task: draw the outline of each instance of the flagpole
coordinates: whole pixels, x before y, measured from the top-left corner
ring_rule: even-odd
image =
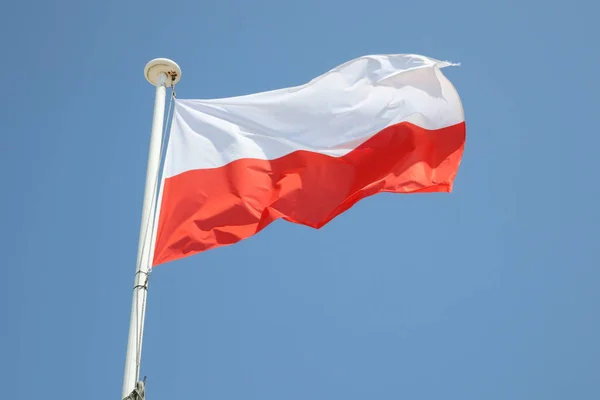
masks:
[[[181,71],[178,65],[170,59],[158,58],[147,63],[145,69],[146,78],[156,89],[146,177],[142,211],[136,270],[134,281],[132,306],[125,364],[122,399],[128,398],[134,390],[138,390],[138,394],[130,398],[143,398],[144,387],[138,387],[139,372],[142,344],[149,273],[151,268],[152,254],[153,222],[156,208],[159,173],[161,159],[162,139],[165,109],[166,93],[166,88],[178,82],[181,76]]]

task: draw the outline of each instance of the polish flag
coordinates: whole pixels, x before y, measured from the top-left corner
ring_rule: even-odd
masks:
[[[451,83],[441,72],[441,68],[454,65],[418,55],[374,55],[357,58],[341,65],[301,86],[229,98],[204,100],[175,100],[173,116],[160,189],[154,244],[154,266],[217,247],[233,244],[257,233],[278,218],[316,228],[321,227],[365,197],[380,193],[450,192],[463,154],[466,133],[463,109],[459,96]]]

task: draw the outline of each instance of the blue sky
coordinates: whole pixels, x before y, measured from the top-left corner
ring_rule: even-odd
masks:
[[[142,361],[149,398],[248,399],[591,399],[600,397],[600,306],[598,244],[599,209],[597,175],[599,66],[597,5],[590,1],[553,2],[535,1],[488,2],[473,0],[411,2],[389,1],[182,1],[172,2],[8,2],[4,9],[3,95],[1,101],[0,169],[4,172],[0,234],[2,261],[0,287],[0,397],[8,399],[62,398],[118,399],[121,390],[154,92],[143,76],[144,64],[155,57],[172,57],[184,71],[176,92],[181,99],[231,96],[301,84],[351,58],[374,53],[416,53],[463,64],[444,70],[462,97],[467,123],[467,147],[452,194],[404,195],[382,194],[366,199],[319,231],[279,221],[249,240],[158,267],[152,274]]]

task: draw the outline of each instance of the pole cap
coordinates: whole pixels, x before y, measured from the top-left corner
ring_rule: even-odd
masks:
[[[173,61],[169,59],[163,58],[157,58],[148,62],[145,67],[144,72],[146,78],[152,85],[157,86],[159,79],[160,74],[163,73],[167,74],[167,76],[172,78],[167,80],[167,86],[171,86],[170,85],[171,80],[174,75],[174,79],[172,81],[173,85],[179,81],[181,77],[181,70],[179,66]]]

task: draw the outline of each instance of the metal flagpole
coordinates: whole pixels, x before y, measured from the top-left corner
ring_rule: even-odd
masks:
[[[142,211],[136,270],[134,281],[133,297],[129,331],[125,365],[122,399],[129,397],[133,400],[143,399],[144,395],[143,383],[138,383],[139,375],[148,280],[152,259],[153,222],[155,215],[161,153],[166,94],[166,88],[178,82],[181,76],[181,71],[178,65],[170,59],[159,58],[151,61],[145,66],[145,75],[147,80],[156,87],[155,99],[146,178]]]

